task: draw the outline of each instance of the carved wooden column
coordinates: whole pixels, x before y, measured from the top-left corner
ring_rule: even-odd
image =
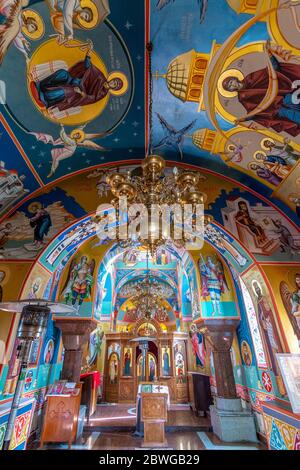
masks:
[[[90,333],[96,328],[97,324],[94,320],[90,319],[87,320],[83,319],[56,319],[55,324],[62,332],[62,339],[65,350],[63,366],[61,378],[73,382],[79,382],[81,369],[83,349],[84,344],[89,340]]]
[[[205,327],[203,330],[205,337],[209,342],[212,348],[214,362],[216,382],[217,392],[218,397],[229,399],[237,398],[235,382],[230,352],[234,334],[239,323],[239,320],[205,320],[204,323]]]

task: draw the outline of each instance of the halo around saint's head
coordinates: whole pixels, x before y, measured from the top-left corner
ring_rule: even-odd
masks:
[[[225,71],[224,71],[219,78],[218,83],[218,90],[221,96],[222,96],[226,98],[232,98],[237,96],[237,91],[229,91],[224,89],[223,84],[224,80],[228,78],[228,77],[232,77],[236,78],[240,81],[244,79],[244,75],[243,74],[240,70],[236,69],[229,69]]]
[[[85,138],[85,134],[83,130],[78,128],[76,129],[75,129],[71,132],[70,137],[75,140],[76,140],[77,143],[81,143]]]
[[[27,37],[32,40],[39,40],[43,36],[45,31],[45,27],[44,22],[40,14],[33,10],[27,9],[22,12],[22,21],[23,19],[22,33]]]
[[[255,283],[258,286],[262,294],[263,292],[263,290],[261,285],[260,282],[255,279],[253,279],[251,284],[254,295],[257,297],[258,295],[255,289]]]
[[[125,74],[121,72],[117,71],[118,72],[114,72],[110,73],[107,79],[107,83],[108,82],[114,79],[119,78],[122,82],[122,86],[121,88],[117,90],[111,89],[109,91],[111,95],[118,96],[125,94],[128,88],[128,80]]]
[[[262,168],[258,163],[258,161],[253,161],[248,164],[248,169],[252,171],[256,171],[257,168],[256,167],[254,170],[253,165],[259,166],[258,167]]]
[[[81,10],[80,12],[75,14],[75,20],[78,25],[82,28],[87,30],[95,28],[98,24],[100,20],[99,12],[96,5],[90,0],[81,0],[80,3]],[[89,15],[89,20],[84,19],[80,14],[80,13],[85,12]]]
[[[270,143],[275,144],[275,141],[271,138],[268,137],[268,138],[263,139],[261,143],[261,147],[263,150],[270,151],[270,147],[266,144],[269,142],[272,142]]]
[[[288,200],[291,202],[293,202],[294,199],[300,199],[300,198],[299,194],[295,193],[290,193],[288,197]]]
[[[0,270],[0,283],[2,287],[7,283],[10,277],[10,271],[8,267],[5,267],[4,269],[3,265]]]
[[[232,152],[236,151],[237,148],[235,144],[229,144],[227,148],[228,151]]]
[[[264,161],[264,157],[266,157],[266,153],[263,151],[259,151],[261,150],[257,151],[256,151],[253,156],[256,161],[258,162],[262,162]]]
[[[36,201],[34,202],[32,202],[28,207],[28,212],[33,213],[35,213],[42,208],[42,204],[40,202]]]

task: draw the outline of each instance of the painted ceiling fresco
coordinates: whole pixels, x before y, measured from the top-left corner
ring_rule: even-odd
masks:
[[[0,0],[0,301],[46,298],[73,305],[76,311],[69,318],[96,319],[100,331],[127,331],[138,318],[135,295],[141,283],[149,277],[162,297],[155,319],[167,330],[187,331],[198,349],[201,336],[196,325],[207,319],[241,319],[231,354],[239,396],[251,402],[261,429],[264,433],[260,403],[263,399],[286,398],[275,358],[277,352],[299,353],[300,322],[300,233],[299,228],[300,206],[300,0]],[[113,172],[137,174],[142,160],[149,153],[155,153],[167,159],[167,175],[176,167],[201,172],[202,190],[206,195],[205,212],[214,219],[206,229],[203,248],[196,251],[170,246],[161,248],[153,258],[147,260],[144,248],[138,245],[125,250],[113,240],[99,237],[96,221],[112,197],[106,178]],[[44,386],[51,371],[54,381],[61,368],[62,351],[52,324],[28,373],[29,392]],[[0,393],[14,378],[8,362],[17,325],[13,318],[0,316]],[[55,341],[51,363],[46,364],[45,353]],[[207,357],[206,364],[214,374],[213,357]],[[195,356],[196,371],[204,369]],[[150,56],[148,43],[153,43]]]
[[[184,0],[169,1],[153,0],[122,2],[115,0],[42,1],[36,0],[1,0],[0,5],[1,36],[0,47],[0,95],[1,211],[3,216],[18,202],[52,182],[97,165],[143,158],[148,145],[168,160],[179,161],[210,169],[250,187],[266,197],[292,217],[299,209],[299,190],[300,122],[297,109],[287,104],[292,95],[284,92],[284,83],[297,89],[293,84],[300,75],[298,24],[300,16],[300,7],[297,3],[280,0],[210,0],[206,1]],[[268,75],[275,71],[281,72],[278,93],[268,85]],[[146,46],[150,40],[153,46],[150,74]],[[233,89],[236,83],[243,83],[242,90],[228,89],[228,83],[233,75]],[[153,112],[149,119],[149,98],[153,99]],[[251,98],[258,88],[262,90],[260,98]],[[227,20],[219,24],[214,21],[217,15]]]

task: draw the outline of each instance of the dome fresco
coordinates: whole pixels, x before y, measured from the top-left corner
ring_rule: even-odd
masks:
[[[11,209],[36,191],[42,192],[52,183],[70,178],[86,169],[117,162],[142,159],[150,138],[154,149],[169,161],[181,161],[214,171],[254,190],[268,199],[296,221],[299,170],[298,165],[299,152],[298,133],[285,128],[280,131],[280,123],[260,125],[253,120],[241,122],[235,127],[234,122],[245,115],[243,107],[234,92],[226,92],[218,80],[212,103],[220,128],[214,128],[211,109],[206,109],[213,63],[229,38],[235,48],[220,55],[218,62],[225,62],[220,72],[223,79],[233,68],[240,77],[267,65],[267,55],[263,48],[267,40],[284,48],[288,40],[280,17],[288,12],[279,10],[276,19],[267,14],[255,22],[256,2],[238,1],[209,2],[205,14],[200,24],[196,2],[179,0],[158,9],[156,1],[139,1],[125,7],[124,2],[111,1],[91,3],[93,20],[85,21],[79,5],[64,15],[59,5],[51,9],[46,1],[26,1],[22,3],[21,18],[30,18],[34,28],[24,25],[20,30],[11,32],[14,39],[1,49],[1,151],[3,191],[1,197],[1,211],[4,218]],[[150,122],[147,102],[149,78],[146,44],[149,40],[153,43],[152,62],[152,83],[153,115]],[[212,20],[216,14],[223,16],[227,21],[217,27]],[[9,1],[3,5],[2,17],[8,19],[9,13],[5,6]],[[236,30],[246,24],[243,34],[236,38]],[[293,54],[297,48],[296,32],[293,37]],[[85,97],[79,94],[80,87],[85,87]],[[69,99],[62,96],[68,86]],[[254,24],[246,26],[251,18]],[[261,15],[266,7],[261,6]],[[103,14],[96,13],[98,7]],[[272,24],[279,21],[277,28]],[[72,38],[65,42],[64,37]]]

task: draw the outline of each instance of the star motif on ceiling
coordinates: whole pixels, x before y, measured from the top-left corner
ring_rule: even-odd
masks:
[[[143,108],[141,106],[137,106],[137,110],[141,110]]]
[[[45,156],[45,152],[41,151],[39,154],[39,156],[44,157]]]
[[[127,20],[126,24],[123,26],[128,30],[130,30],[131,26],[132,27],[134,26]]]
[[[128,151],[129,153],[133,153],[131,152],[134,150],[130,149]]]
[[[115,143],[116,141],[116,143],[120,141],[120,139],[116,137],[114,140]]]
[[[142,59],[142,56],[139,55],[135,58],[139,61]]]
[[[133,136],[137,136],[139,134],[135,132],[134,134],[133,132]]]
[[[136,127],[140,124],[136,121],[135,121],[131,124],[135,127]]]
[[[34,146],[31,146],[31,149],[34,150],[36,149],[36,146],[32,145]]]
[[[86,163],[89,164],[91,163],[91,160],[86,160]]]

